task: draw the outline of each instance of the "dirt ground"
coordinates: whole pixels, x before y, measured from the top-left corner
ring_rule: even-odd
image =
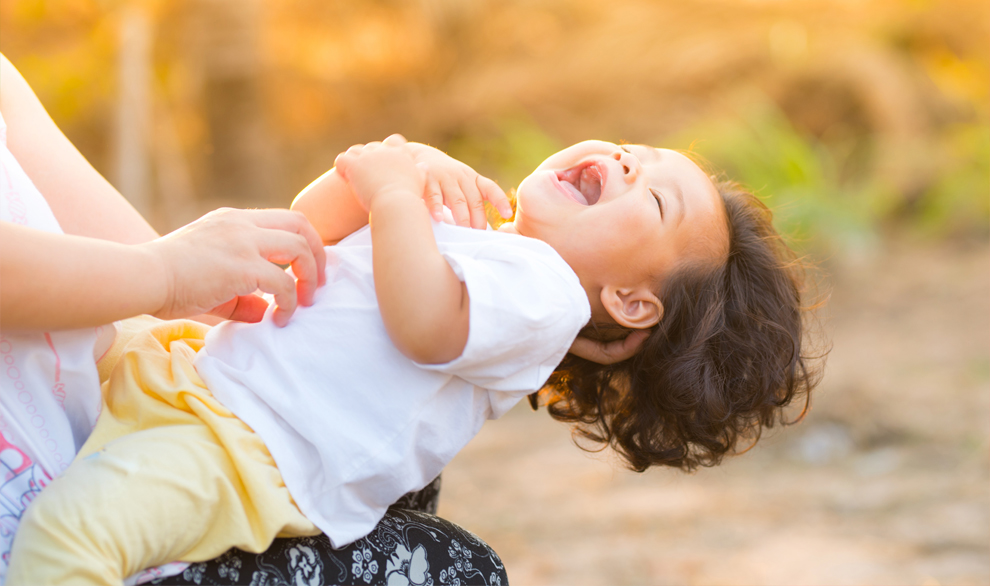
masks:
[[[513,585],[803,584],[990,584],[990,287],[990,249],[985,245],[887,245],[884,251],[830,267],[833,292],[828,306],[826,330],[834,346],[828,360],[825,380],[814,396],[811,415],[799,425],[772,432],[753,451],[691,475],[659,469],[639,475],[619,468],[604,455],[588,455],[573,447],[567,427],[521,404],[499,421],[491,422],[445,471],[440,514],[480,535],[500,553]]]

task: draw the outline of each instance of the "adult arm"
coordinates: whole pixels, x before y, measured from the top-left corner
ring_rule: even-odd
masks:
[[[323,281],[324,253],[317,234],[302,215],[284,210],[224,210],[207,216],[161,239],[133,207],[89,164],[58,129],[23,78],[5,57],[0,56],[0,108],[7,126],[7,146],[45,198],[66,234],[44,234],[29,228],[7,224],[0,226],[3,252],[0,256],[0,318],[7,327],[59,329],[97,325],[145,312],[165,318],[194,316],[208,311],[220,317],[250,321],[259,320],[268,304],[251,293],[258,289],[276,295],[275,323],[285,324],[298,303],[310,304],[315,288]],[[297,282],[271,263],[292,264]]]
[[[158,237],[157,233],[112,185],[94,169],[57,127],[25,80],[7,58],[0,54],[0,108],[7,126],[7,143],[18,162],[45,198],[65,233],[96,238],[129,244],[145,242]]]
[[[176,232],[143,244],[131,245],[66,234],[53,234],[5,222],[0,225],[0,320],[6,327],[56,329],[93,326],[144,313],[166,319],[194,316],[217,308],[259,319],[267,304],[250,294],[259,289],[275,296],[276,306],[274,320],[284,326],[298,303],[310,305],[316,288],[323,279],[323,250],[315,233],[302,215],[286,210],[225,210],[213,212]],[[298,282],[273,263],[292,264]],[[250,303],[261,304],[254,307],[238,307]]]

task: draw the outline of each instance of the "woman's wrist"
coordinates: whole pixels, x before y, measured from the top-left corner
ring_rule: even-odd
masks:
[[[174,297],[174,280],[167,263],[162,256],[156,240],[147,243],[131,246],[136,255],[136,262],[140,262],[146,267],[147,277],[142,284],[144,290],[135,292],[144,307],[138,314],[145,314],[157,317],[161,314],[168,304],[168,300]]]
[[[0,257],[0,290],[3,300],[0,316],[5,327],[21,329],[69,329],[102,325],[119,319],[156,311],[165,301],[164,276],[160,263],[140,245],[128,245],[84,237],[49,233],[2,222],[2,245],[4,252]]]

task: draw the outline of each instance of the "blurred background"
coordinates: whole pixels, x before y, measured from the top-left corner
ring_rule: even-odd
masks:
[[[990,5],[984,0],[611,0],[363,0],[1,0],[0,49],[18,67],[70,140],[163,234],[219,206],[285,206],[347,146],[397,133],[444,149],[510,189],[552,151],[592,137],[692,150],[763,197],[794,246],[815,263],[821,337],[834,348],[806,421],[768,434],[751,452],[690,475],[660,469],[637,475],[621,469],[606,454],[588,455],[574,448],[566,427],[521,406],[487,428],[446,470],[440,513],[483,537],[501,554],[514,584],[985,584],[990,582],[990,83]]]

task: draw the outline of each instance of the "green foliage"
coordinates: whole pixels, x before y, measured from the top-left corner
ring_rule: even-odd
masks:
[[[875,240],[874,223],[869,202],[860,186],[846,185],[839,179],[839,163],[835,154],[819,142],[800,135],[781,112],[767,102],[751,109],[742,119],[725,119],[708,122],[661,143],[684,149],[709,161],[713,172],[720,176],[740,183],[752,190],[774,211],[776,228],[799,248],[867,246]]]
[[[943,135],[944,159],[941,172],[938,179],[919,204],[917,214],[917,224],[923,233],[936,236],[971,234],[985,236],[990,228],[990,129],[987,125],[974,123],[949,128]]]
[[[546,158],[566,146],[547,134],[531,119],[524,115],[515,115],[497,120],[489,127],[469,130],[449,142],[444,149],[452,156],[468,164],[483,174],[497,181],[503,189],[514,188]]]
[[[875,246],[883,228],[903,226],[937,236],[985,233],[990,219],[990,168],[990,134],[985,126],[974,123],[953,128],[935,137],[932,152],[941,154],[934,181],[915,201],[896,191],[890,177],[884,177],[881,168],[867,157],[865,169],[857,174],[841,173],[849,165],[848,156],[863,157],[862,148],[852,150],[846,145],[825,144],[796,130],[779,109],[767,102],[751,108],[742,116],[707,122],[657,143],[682,148],[711,162],[710,169],[753,190],[774,211],[776,228],[799,248],[821,252],[850,252]],[[859,137],[860,142],[868,144],[872,137]]]

